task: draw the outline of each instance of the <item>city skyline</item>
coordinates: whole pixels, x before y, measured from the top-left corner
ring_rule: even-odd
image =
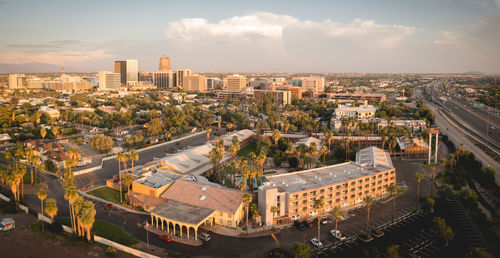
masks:
[[[10,25],[2,28],[3,34],[10,36],[0,39],[0,63],[2,68],[33,62],[51,65],[58,72],[62,66],[68,72],[96,72],[100,70],[113,70],[113,60],[138,59],[140,71],[157,71],[159,57],[165,55],[170,57],[172,69],[176,70],[188,68],[196,72],[361,72],[389,73],[393,72],[438,73],[459,73],[472,71],[499,74],[500,65],[497,61],[500,57],[498,27],[500,23],[500,1],[478,1],[458,0],[453,1],[425,1],[417,3],[393,1],[382,1],[377,3],[357,1],[347,3],[318,1],[313,4],[302,2],[240,2],[236,5],[224,0],[209,4],[202,2],[173,2],[148,1],[138,5],[130,1],[121,1],[119,6],[116,1],[99,2],[91,1],[85,6],[74,2],[48,1],[41,3],[30,1],[0,1],[1,11],[0,22]]]

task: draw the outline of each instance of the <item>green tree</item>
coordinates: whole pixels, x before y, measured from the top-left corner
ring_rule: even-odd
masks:
[[[90,232],[94,222],[95,222],[95,217],[96,211],[94,207],[94,204],[90,201],[85,201],[82,206],[80,210],[78,215],[81,227],[82,228],[85,233],[86,231],[87,240],[90,241],[91,237]]]
[[[397,186],[393,184],[394,185],[389,185],[387,188],[388,193],[392,196],[393,203],[392,212],[392,221],[393,223],[395,218],[396,200],[397,196],[401,195],[403,192],[407,190],[407,187]]]
[[[312,257],[312,250],[310,246],[304,243],[293,243],[291,247],[291,251],[294,256],[294,258],[308,258]]]
[[[337,233],[338,229],[338,221],[340,217],[345,217],[347,214],[347,212],[339,206],[335,206],[334,208],[329,211],[329,215],[331,219],[335,221],[335,230]],[[336,241],[337,239],[338,238],[333,239]]]
[[[363,203],[365,204],[367,210],[366,225],[366,233],[369,233],[369,226],[370,212],[371,206],[375,201],[373,197],[369,196],[368,196],[363,199]]]
[[[50,199],[46,199],[45,203],[45,213],[53,220],[57,213],[58,209],[56,200],[52,198],[48,198]]]
[[[46,138],[47,132],[47,131],[45,127],[41,127],[40,132],[40,134],[43,140],[44,140],[45,136]]]
[[[273,138],[275,145],[277,145],[279,140],[281,137],[280,131],[276,129],[273,132],[272,138]]]
[[[390,258],[397,258],[401,257],[399,255],[399,250],[398,246],[397,246],[393,244],[393,245],[388,246],[386,250],[387,252],[387,256]]]
[[[318,233],[317,240],[318,238],[318,243],[320,243],[320,224],[321,226],[320,217],[320,212],[324,205],[324,204],[323,200],[318,198],[314,200],[313,208],[317,211],[318,214],[317,219],[318,230],[317,235]]]
[[[452,240],[454,237],[454,233],[451,227],[447,225],[445,220],[442,218],[438,217],[434,217],[432,221],[433,221],[434,227],[440,238],[445,242],[445,246],[448,246],[448,242]]]
[[[106,152],[112,149],[114,145],[114,144],[113,140],[109,137],[102,134],[98,134],[91,139],[91,147],[93,147],[97,149],[102,152]]]
[[[67,200],[68,200],[70,216],[72,229],[74,233],[76,229],[76,222],[75,215],[73,207],[73,205],[78,197],[79,196],[77,190],[75,186],[68,186],[70,187],[66,187],[65,192],[64,198]]]
[[[273,220],[272,224],[274,225],[274,220],[276,213],[279,213],[279,208],[276,206],[274,205],[270,207],[270,211],[272,212],[273,216]]]
[[[160,119],[156,118],[154,119],[153,119],[148,123],[146,125],[148,135],[152,136],[156,136],[161,134],[163,130],[162,125]]]
[[[128,154],[128,158],[131,162],[132,170],[132,174],[134,171],[134,161],[140,160],[139,159],[139,155],[135,149],[131,149]]]
[[[41,202],[41,212],[43,216],[44,207],[43,209],[44,205],[43,207],[43,202],[46,198],[47,196],[47,192],[42,188],[41,188],[37,191],[37,195]],[[42,232],[44,232],[44,222],[42,218]]]
[[[253,197],[251,193],[246,193],[244,194],[243,195],[243,201],[245,205],[246,219],[246,232],[248,236],[248,225],[249,207]]]
[[[424,175],[423,173],[417,173],[415,176],[416,183],[417,183],[416,200],[416,210],[418,210],[419,201],[420,195],[420,186],[422,179],[423,181]]]

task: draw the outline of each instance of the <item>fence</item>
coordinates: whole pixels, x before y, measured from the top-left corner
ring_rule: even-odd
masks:
[[[9,198],[4,195],[0,193],[0,199],[1,199],[8,202],[10,201],[10,198]]]
[[[120,244],[101,237],[95,235],[94,237],[94,241],[113,247],[117,249],[139,257],[149,258],[153,258],[160,257],[153,255],[149,254],[136,249],[125,246]]]

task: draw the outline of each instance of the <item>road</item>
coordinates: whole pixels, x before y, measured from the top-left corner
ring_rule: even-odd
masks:
[[[202,133],[196,135],[190,136],[185,139],[180,141],[172,140],[170,143],[144,150],[138,150],[139,160],[134,161],[134,166],[141,165],[151,161],[156,158],[161,158],[165,157],[167,149],[177,149],[182,147],[197,146],[206,143],[206,133]],[[104,185],[106,180],[109,179],[118,174],[118,161],[114,159],[103,161],[102,168],[95,171],[75,176],[74,182],[76,187],[79,188],[90,185]],[[131,168],[131,162],[129,161],[126,168]],[[211,138],[215,138],[212,135]]]
[[[152,234],[148,237],[151,245],[169,250],[202,257],[261,257],[265,250],[269,250],[275,247],[275,242],[271,237],[251,238],[250,239],[224,236],[211,233],[212,240],[200,247],[193,247],[175,243],[165,243]],[[142,223],[151,218],[147,215],[141,215],[114,208],[108,211],[104,208],[104,204],[94,201],[97,213],[95,218],[107,221],[123,228],[138,240],[146,242],[146,232],[142,227]],[[398,213],[402,213],[413,209],[415,205],[416,184],[413,179],[416,172],[420,171],[419,165],[410,161],[393,160],[396,169],[397,183],[408,185],[408,190],[397,199]],[[307,242],[318,235],[316,226],[302,232],[293,227],[283,229],[278,236],[281,247],[288,249],[295,242]],[[64,189],[59,180],[50,175],[43,175],[43,180],[47,184],[48,198],[56,198],[59,208],[58,217],[69,217],[67,202],[64,198]],[[362,207],[350,212],[351,217],[344,221],[339,222],[339,229],[348,236],[357,234],[365,227],[366,209]],[[384,203],[378,202],[372,206],[371,219],[371,224],[381,224],[391,219],[392,201]],[[330,244],[334,241],[329,235],[329,231],[334,228],[334,223],[330,223],[321,227],[321,239],[325,245]],[[34,193],[26,195],[25,199],[31,207],[38,211],[40,210],[40,202]],[[430,194],[430,183],[428,179],[424,179],[421,184],[421,194]]]

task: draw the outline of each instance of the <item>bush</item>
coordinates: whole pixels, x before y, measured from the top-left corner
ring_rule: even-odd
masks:
[[[298,166],[298,162],[299,164],[298,158],[296,156],[292,156],[288,158],[288,162],[290,167],[293,168],[297,168]]]
[[[432,198],[428,196],[425,195],[420,198],[420,202],[422,203],[422,208],[425,210],[429,211],[433,209],[435,205],[435,200]]]
[[[112,257],[116,256],[117,252],[117,249],[113,247],[108,247],[106,250],[106,255]]]
[[[371,238],[371,236],[366,232],[364,231],[359,234],[360,238],[367,240]]]
[[[289,258],[293,257],[291,253],[288,251],[282,248],[274,248],[266,253],[266,258]]]

